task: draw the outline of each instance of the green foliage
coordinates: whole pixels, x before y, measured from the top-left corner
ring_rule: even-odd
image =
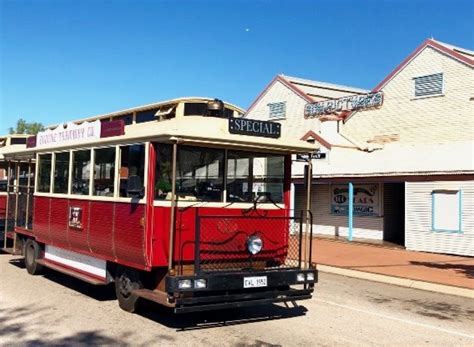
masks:
[[[36,135],[39,131],[43,131],[44,127],[42,123],[35,122],[29,123],[27,123],[24,119],[20,118],[17,122],[16,126],[15,128],[11,127],[9,129],[9,133],[12,134],[27,134]]]

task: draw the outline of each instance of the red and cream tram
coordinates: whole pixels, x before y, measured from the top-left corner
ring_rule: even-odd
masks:
[[[217,99],[197,98],[184,98],[144,106],[57,126],[28,139],[27,148],[4,150],[3,155],[8,164],[8,196],[15,210],[5,225],[5,250],[24,254],[27,272],[38,275],[44,266],[98,285],[114,282],[120,308],[133,313],[140,297],[174,308],[177,313],[307,299],[311,297],[318,274],[311,263],[311,242],[304,241],[311,237],[311,215],[305,211],[289,210],[291,165],[291,154],[313,152],[314,145],[280,136],[280,124],[242,118],[243,110]]]

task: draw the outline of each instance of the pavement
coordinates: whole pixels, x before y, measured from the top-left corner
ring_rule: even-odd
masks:
[[[388,246],[319,238],[314,238],[312,248],[312,261],[316,263],[319,271],[402,286],[465,297],[474,298],[474,258],[412,251]]]

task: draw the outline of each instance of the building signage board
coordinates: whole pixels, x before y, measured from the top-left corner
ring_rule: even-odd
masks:
[[[36,148],[44,148],[62,145],[69,145],[100,138],[101,132],[101,124],[100,119],[92,122],[84,122],[80,124],[68,123],[66,127],[61,125],[54,129],[48,129],[37,134],[36,139]]]
[[[305,154],[297,154],[296,156],[296,160],[299,161],[303,161],[308,162],[306,161],[312,160],[325,159],[327,154],[319,151],[316,151],[316,152]]]
[[[380,216],[380,211],[379,184],[354,184],[353,213],[356,216]],[[349,194],[349,189],[347,184],[345,185],[331,185],[331,214],[348,216]]]
[[[306,104],[304,114],[306,118],[346,111],[352,111],[377,107],[380,107],[383,103],[383,94],[380,90],[379,92],[360,95],[348,96],[333,100],[326,100],[318,102]]]
[[[242,118],[229,118],[228,128],[230,133],[235,134],[247,135],[254,136],[262,137],[279,138],[281,135],[281,124],[274,122],[264,121]]]

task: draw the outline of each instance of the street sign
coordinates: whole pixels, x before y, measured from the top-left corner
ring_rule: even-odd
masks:
[[[297,154],[296,159],[302,161],[306,161],[314,159],[325,159],[326,157],[326,153],[318,152],[312,152],[314,153],[302,154]]]

